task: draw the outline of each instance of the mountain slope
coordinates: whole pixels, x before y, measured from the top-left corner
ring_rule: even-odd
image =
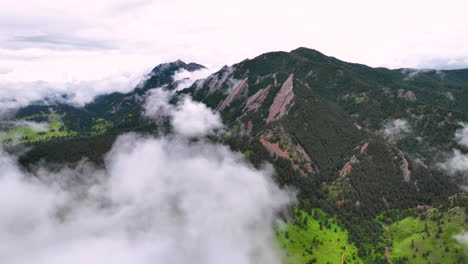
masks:
[[[460,126],[459,122],[468,122],[468,106],[464,103],[468,98],[468,70],[447,71],[373,68],[363,65],[345,62],[310,49],[300,48],[290,52],[270,52],[221,69],[207,78],[196,82],[189,88],[176,92],[175,102],[179,96],[189,95],[220,113],[229,130],[223,138],[214,140],[222,141],[235,150],[240,151],[257,167],[268,161],[275,166],[277,183],[298,189],[299,209],[309,212],[313,208],[322,208],[329,216],[336,216],[343,230],[347,229],[349,239],[359,250],[359,256],[367,263],[385,262],[386,231],[377,218],[386,212],[424,206],[443,206],[449,197],[460,191],[453,179],[435,168],[434,164],[441,159],[439,155],[454,148],[453,134]],[[24,144],[32,147],[19,158],[24,167],[33,166],[42,160],[53,162],[78,162],[85,157],[99,164],[119,134],[131,131],[143,133],[159,133],[164,129],[143,117],[144,103],[149,92],[160,87],[174,91],[178,84],[173,75],[181,70],[194,71],[205,68],[199,64],[178,61],[156,66],[145,81],[127,94],[115,93],[98,97],[95,101],[81,108],[65,105],[43,106],[29,106],[18,111],[15,120],[50,121],[51,115],[63,123],[62,130],[73,132],[61,137],[52,137],[36,142],[25,140],[22,144],[8,147],[11,152],[21,152]],[[386,129],[397,121],[408,129],[389,135]]]

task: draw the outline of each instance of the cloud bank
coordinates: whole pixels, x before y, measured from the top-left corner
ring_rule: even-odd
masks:
[[[179,104],[166,109],[173,118],[175,135],[156,138],[130,133],[119,137],[105,159],[105,169],[96,168],[84,162],[75,168],[64,167],[58,172],[52,172],[41,167],[29,173],[20,169],[14,157],[0,151],[0,216],[0,262],[8,264],[33,263],[45,264],[66,263],[175,263],[280,263],[279,254],[276,250],[272,232],[275,214],[292,201],[292,196],[275,185],[272,180],[273,170],[270,165],[257,170],[247,162],[242,154],[232,152],[225,146],[200,138],[196,141],[190,140],[192,136],[203,136],[209,134],[214,127],[220,127],[219,116],[187,98]],[[177,120],[194,119],[203,120],[199,123],[190,122],[180,125]],[[169,97],[159,98],[164,101]]]
[[[4,83],[0,82],[0,108],[4,111],[7,109],[12,109],[25,106],[36,101],[44,100],[50,103],[54,103],[58,102],[71,104],[77,106],[82,106],[92,101],[96,96],[116,92],[128,92],[135,88],[140,82],[144,78],[145,74],[141,72],[137,74],[127,73],[122,73],[118,75],[108,77],[99,80],[73,81],[62,83],[50,83],[42,81],[32,82],[11,82]]]

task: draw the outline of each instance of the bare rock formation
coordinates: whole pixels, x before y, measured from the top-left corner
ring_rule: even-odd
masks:
[[[280,90],[276,95],[272,104],[269,109],[269,114],[267,118],[267,123],[279,119],[285,115],[290,105],[293,101],[294,96],[293,89],[293,80],[294,76],[292,73],[288,78],[283,84]]]

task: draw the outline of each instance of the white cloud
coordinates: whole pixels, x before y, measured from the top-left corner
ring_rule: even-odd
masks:
[[[182,90],[189,87],[198,80],[202,81],[203,79],[207,78],[210,74],[214,73],[214,72],[219,69],[213,69],[206,68],[191,72],[184,69],[183,69],[179,71],[174,74],[174,80],[178,82],[178,84],[175,90],[178,91]]]
[[[459,124],[463,126],[463,128],[457,130],[455,134],[455,138],[458,143],[459,144],[463,146],[468,147],[468,123],[461,123]]]
[[[384,125],[382,132],[386,137],[392,140],[401,138],[412,131],[412,129],[410,125],[407,120],[401,119],[395,119],[387,122]]]
[[[22,120],[18,120],[20,121],[7,122],[14,126],[24,127],[28,127],[32,129],[33,131],[38,132],[42,132],[47,131],[48,127],[48,123],[46,122],[38,122]]]
[[[462,175],[464,182],[461,187],[468,191],[468,153],[465,153],[459,150],[454,148],[451,153],[447,154],[444,161],[438,163],[437,166],[451,175]],[[463,146],[468,147],[468,127],[466,123],[459,123],[464,127],[457,130],[455,134],[455,139],[459,145]]]
[[[468,231],[465,231],[461,232],[461,233],[454,236],[454,239],[463,244],[468,245]]]
[[[468,172],[468,156],[467,154],[463,154],[460,150],[454,149],[451,155],[447,158],[445,162],[441,163],[439,163],[439,167],[445,170],[451,174],[454,174],[460,172]]]
[[[81,106],[92,101],[96,96],[113,92],[127,92],[133,90],[144,77],[144,72],[137,73],[120,73],[116,75],[107,77],[103,79],[95,80],[72,81],[61,83],[52,83],[40,81],[34,82],[0,82],[0,109],[4,110],[28,105],[32,102],[47,98],[48,100],[64,102],[74,105]]]
[[[55,0],[18,1],[2,1],[0,11],[0,96],[1,107],[26,103],[39,97],[66,90],[70,94],[74,94],[74,103],[83,104],[99,92],[122,91],[128,82],[118,78],[124,73],[137,75],[159,63],[180,59],[214,66],[229,65],[265,52],[280,50],[288,51],[301,46],[310,47],[344,60],[368,64],[373,66],[443,68],[444,63],[451,67],[465,64],[468,53],[463,44],[468,42],[468,35],[463,33],[468,25],[464,12],[468,7],[468,2],[460,0],[451,0],[443,6],[436,1],[405,1],[401,0],[378,4],[369,0],[349,3],[336,0],[324,2],[298,0],[286,6],[282,1],[224,1],[206,0],[148,1],[102,0],[98,3],[80,0],[59,1]],[[323,24],[331,15],[342,19]],[[182,87],[188,85],[188,81],[181,83]],[[430,34],[420,28],[430,29]],[[422,4],[425,12],[419,12]],[[398,14],[398,20],[394,20],[394,14]],[[12,96],[18,103],[11,102]],[[345,38],[347,45],[341,45]],[[434,58],[431,63],[427,58]]]
[[[211,133],[210,126],[220,126],[219,117],[201,105],[186,98],[183,103],[168,110],[175,111],[174,120],[190,118],[202,120],[203,124],[192,121],[174,126],[179,133],[174,136],[160,138],[146,137],[131,133],[119,137],[105,159],[105,169],[96,169],[83,162],[75,169],[66,168],[54,173],[42,168],[30,173],[21,171],[12,157],[0,151],[0,164],[2,168],[0,179],[0,257],[5,264],[28,263],[100,263],[104,262],[131,263],[281,263],[273,238],[273,223],[277,212],[293,200],[288,192],[280,190],[272,181],[273,168],[269,165],[259,170],[252,167],[241,153],[233,153],[225,146],[203,140],[193,142],[184,137]],[[28,254],[23,254],[26,247]]]
[[[215,112],[209,108],[204,104],[197,102],[192,101],[190,98],[186,97],[173,114],[173,118],[172,122],[175,132],[185,136],[194,137],[200,136],[211,133],[222,128],[221,118],[218,112]]]
[[[197,137],[213,133],[213,132],[222,130],[223,126],[220,115],[216,112],[209,108],[204,103],[195,102],[189,97],[182,97],[179,102],[175,105],[169,103],[175,91],[170,91],[161,86],[160,88],[152,89],[146,99],[144,107],[146,116],[154,120],[159,121],[163,117],[169,117],[176,134],[187,137]]]
[[[468,39],[467,34],[462,34],[468,25],[464,12],[468,6],[464,0],[450,0],[442,6],[436,1],[408,1],[399,0],[381,4],[368,0],[349,3],[336,0],[324,2],[298,0],[286,5],[281,1],[221,1],[210,0],[146,1],[102,0],[98,2],[71,0],[65,2],[56,0],[19,1],[3,1],[0,10],[0,41],[4,54],[0,59],[0,67],[15,68],[5,78],[21,81],[32,75],[38,80],[50,81],[55,78],[48,71],[57,75],[68,74],[79,80],[100,79],[117,72],[131,70],[135,64],[149,66],[157,62],[179,59],[217,65],[231,64],[267,51],[289,50],[302,46],[310,47],[342,59],[378,66],[405,67],[434,67],[444,63],[439,60],[433,63],[427,62],[427,58],[443,58],[449,65],[458,64],[468,58],[468,52],[464,46]],[[35,60],[27,63],[19,57],[26,49]],[[340,19],[323,24],[331,15]],[[340,45],[345,38],[347,45]],[[419,12],[423,4],[425,12]]]
[[[163,117],[171,115],[173,113],[175,106],[169,103],[170,100],[173,95],[173,93],[163,87],[159,87],[149,90],[145,100],[144,109],[144,115],[154,120],[157,120]]]

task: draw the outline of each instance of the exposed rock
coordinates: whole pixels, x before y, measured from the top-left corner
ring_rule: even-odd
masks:
[[[267,123],[279,119],[285,115],[290,105],[293,101],[294,96],[293,89],[293,80],[294,76],[292,73],[288,78],[283,84],[280,90],[276,95],[272,104],[269,110],[269,114],[267,119]]]
[[[386,95],[391,95],[392,93],[390,88],[386,87],[382,88],[383,93]]]
[[[214,75],[212,79],[211,80],[211,81],[208,86],[209,87],[208,94],[209,95],[213,93],[213,92],[217,90],[217,87],[219,82],[218,75]]]
[[[313,79],[317,79],[317,75],[314,71],[310,71],[310,73],[309,71],[305,77],[306,79],[310,77],[315,78]]]
[[[243,110],[244,111],[255,111],[260,108],[260,107],[270,91],[271,87],[271,85],[270,85],[265,88],[258,91],[253,95],[248,98],[245,106]]]
[[[354,125],[358,130],[362,130],[362,127],[356,123],[354,123]]]
[[[279,142],[273,143],[270,142],[263,138],[260,138],[260,141],[263,145],[270,153],[270,154],[274,154],[280,157],[289,159],[289,154],[288,152],[281,149],[279,145]]]
[[[366,142],[361,148],[360,151],[360,153],[365,153],[366,152],[369,145],[370,144]]]
[[[287,133],[282,127],[278,126],[272,129],[268,130],[260,137],[260,141],[269,152],[273,155],[287,159],[291,160],[291,166],[295,169],[299,171],[302,175],[306,175],[308,173],[313,173],[317,172],[313,167],[311,158],[300,144],[294,143]]]
[[[351,173],[352,169],[352,165],[360,162],[354,154],[351,159],[346,163],[345,164],[340,172],[340,177],[344,177]]]
[[[421,166],[426,169],[428,169],[428,167],[426,163],[422,160],[418,158],[416,159],[415,160],[416,164],[420,165]]]
[[[411,171],[409,169],[409,164],[405,157],[404,153],[401,151],[399,151],[399,155],[402,160],[402,163],[400,167],[402,171],[404,179],[407,182],[409,182],[411,178]]]
[[[414,92],[410,91],[405,92],[405,90],[403,89],[399,89],[397,93],[398,98],[400,98],[408,101],[413,102],[417,100]]]
[[[247,97],[248,93],[248,79],[246,78],[239,83],[228,96],[225,100],[220,103],[216,109],[217,111],[221,111],[231,104],[234,100],[243,98]]]
[[[269,74],[264,76],[258,77],[255,83],[255,85],[257,85],[269,78],[274,78],[272,79],[276,80],[276,73],[272,73],[274,74]]]
[[[247,123],[247,130],[246,132],[249,136],[252,132],[253,128],[253,121],[251,120],[250,119]]]
[[[296,147],[296,148],[303,156],[308,162],[311,162],[311,158],[310,157],[306,152],[301,145],[297,144]]]
[[[219,72],[218,72],[207,78],[211,80],[208,86],[209,88],[207,96],[215,92],[216,91],[220,90],[223,85],[224,84],[228,81],[235,69],[236,68],[224,66]]]

